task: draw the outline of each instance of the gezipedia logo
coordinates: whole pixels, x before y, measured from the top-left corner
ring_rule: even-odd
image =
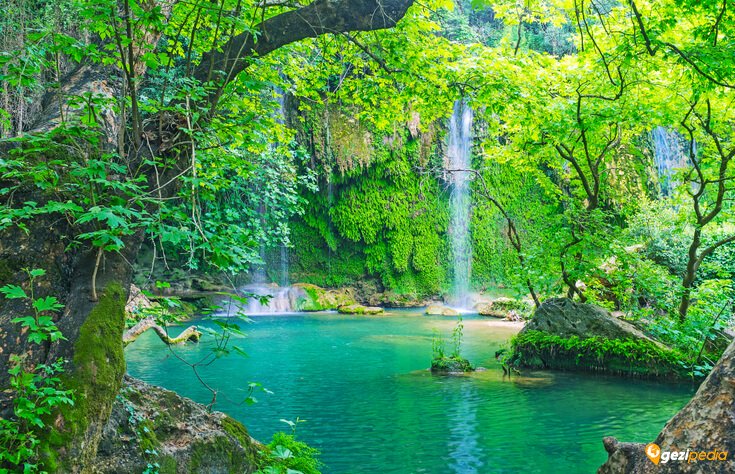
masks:
[[[654,443],[649,443],[645,448],[645,452],[648,458],[656,465],[660,463],[665,464],[671,461],[685,461],[688,463],[712,461],[727,461],[728,451],[713,450],[709,451],[699,451],[688,449],[685,451],[662,451],[660,447]]]

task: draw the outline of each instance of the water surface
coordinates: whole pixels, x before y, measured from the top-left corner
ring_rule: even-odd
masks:
[[[465,317],[463,354],[474,364],[490,369],[467,377],[441,377],[428,374],[433,329],[445,335],[449,347],[453,318],[423,316],[415,312],[401,311],[386,317],[345,316],[332,313],[260,316],[244,326],[248,338],[234,342],[248,351],[249,357],[229,356],[203,370],[205,380],[220,391],[217,408],[244,422],[253,436],[266,442],[275,431],[290,429],[281,419],[307,421],[298,424],[297,436],[321,450],[326,474],[387,473],[592,473],[606,458],[601,438],[609,434],[626,441],[652,441],[668,419],[687,402],[695,387],[616,378],[563,373],[531,373],[524,377],[504,378],[493,353],[505,344],[518,327],[475,317]],[[207,404],[212,397],[152,333],[147,333],[125,350],[130,374]],[[189,361],[201,358],[211,345],[202,343],[174,349]],[[260,382],[274,394],[256,393],[257,405],[242,405],[250,381]]]

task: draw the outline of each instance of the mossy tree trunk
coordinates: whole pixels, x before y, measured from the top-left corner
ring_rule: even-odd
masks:
[[[63,221],[42,218],[30,223],[28,233],[14,229],[0,234],[0,260],[5,263],[0,285],[16,284],[29,288],[25,269],[42,268],[48,272],[35,289],[36,297],[55,296],[65,305],[55,322],[66,339],[50,345],[29,344],[13,319],[30,311],[25,300],[4,300],[0,302],[0,366],[8,367],[10,354],[23,354],[27,365],[52,362],[60,358],[66,361],[63,381],[65,388],[74,389],[75,404],[49,420],[51,427],[43,432],[48,437],[41,449],[47,469],[52,471],[71,472],[81,471],[96,455],[96,447],[125,373],[122,337],[125,318],[124,309],[133,272],[126,260],[134,259],[139,246],[137,239],[131,239],[122,254],[106,253],[101,260],[96,277],[97,301],[92,298],[92,276],[97,265],[97,251],[89,249],[66,250],[70,238],[76,234]],[[0,374],[0,387],[8,387],[10,374],[4,369]],[[3,415],[9,414],[10,400],[4,400]]]

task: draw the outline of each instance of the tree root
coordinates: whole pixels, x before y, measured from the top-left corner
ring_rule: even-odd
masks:
[[[154,318],[148,317],[138,322],[136,325],[125,331],[123,335],[123,343],[125,347],[134,341],[141,335],[149,329],[153,329],[161,340],[168,345],[175,345],[185,343],[189,341],[198,342],[201,336],[201,333],[196,326],[188,326],[182,333],[175,337],[171,337],[164,328],[157,324]]]

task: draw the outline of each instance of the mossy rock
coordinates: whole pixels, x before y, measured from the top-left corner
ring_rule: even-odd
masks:
[[[535,331],[520,332],[512,341],[512,352],[508,360],[509,364],[516,367],[580,371],[639,377],[651,377],[677,379],[689,377],[683,364],[684,356],[670,349],[663,349],[650,341],[639,339],[610,339],[602,337],[592,337],[584,339],[574,336],[566,338]]]
[[[467,359],[457,356],[446,356],[444,357],[438,357],[433,359],[431,365],[431,371],[433,374],[446,375],[467,373],[475,370]]]
[[[142,472],[148,464],[159,463],[159,473],[251,473],[257,470],[263,446],[251,438],[247,430],[241,423],[222,413],[209,411],[203,406],[167,390],[148,385],[141,381],[125,376],[124,386],[116,400],[111,417],[107,424],[95,459],[90,471],[103,473]]]
[[[426,307],[425,312],[426,315],[431,315],[452,316],[459,316],[459,312],[451,308],[438,304],[433,304]]]
[[[335,310],[342,306],[350,306],[358,304],[351,290],[349,289],[325,289],[315,285],[303,283],[299,283],[292,285],[296,290],[301,292],[296,299],[296,309],[299,311],[318,311]]]
[[[512,341],[512,350],[506,362],[513,366],[537,369],[571,370],[644,377],[680,378],[687,377],[685,356],[647,336],[630,324],[613,316],[605,309],[591,305],[574,302],[565,298],[554,298],[546,301],[537,309],[533,317]]]
[[[517,314],[521,319],[527,319],[531,314],[532,310],[532,306],[526,301],[502,297],[486,303],[478,303],[475,307],[479,315],[492,317],[506,319],[513,313]]]
[[[357,304],[355,305],[351,305],[341,306],[338,308],[338,312],[344,314],[370,315],[382,314],[384,311],[384,309],[380,307],[366,306]]]

